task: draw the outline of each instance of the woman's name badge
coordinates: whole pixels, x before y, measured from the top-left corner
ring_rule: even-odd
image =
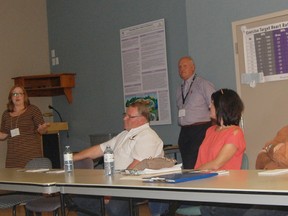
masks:
[[[11,130],[10,129],[11,137],[14,137],[20,135],[20,131],[19,128],[16,128]]]
[[[185,109],[180,109],[178,113],[178,117],[184,117],[185,115]]]

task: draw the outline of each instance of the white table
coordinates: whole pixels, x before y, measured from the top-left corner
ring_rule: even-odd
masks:
[[[84,169],[75,170],[74,177],[70,178],[65,177],[65,173],[56,174],[19,172],[15,169],[0,169],[0,189],[6,190],[45,193],[52,193],[61,192],[61,199],[63,205],[63,194],[75,194],[135,198],[160,199],[187,201],[196,201],[247,204],[278,205],[288,206],[288,174],[284,174],[276,176],[258,176],[258,170],[248,170],[230,171],[230,175],[217,176],[205,179],[198,180],[175,184],[163,183],[146,183],[139,180],[135,180],[123,179],[123,175],[117,174],[112,177],[105,176],[103,170],[82,170]],[[64,207],[61,213],[65,213]]]
[[[3,190],[15,191],[28,192],[43,193],[50,194],[60,192],[60,188],[56,184],[56,180],[53,176],[49,174],[39,173],[30,173],[21,171],[17,171],[21,169],[7,168],[4,168],[0,169],[0,189]]]
[[[123,175],[117,174],[112,177],[108,177],[104,175],[102,170],[76,170],[75,175],[74,182],[69,183],[65,182],[57,182],[56,185],[60,187],[60,192],[64,194],[68,193],[77,194],[124,197],[174,200],[189,201],[217,202],[226,203],[251,204],[276,205],[288,205],[288,174],[284,174],[276,176],[258,176],[259,171],[253,170],[248,170],[230,171],[229,175],[216,176],[210,178],[174,184],[168,183],[147,183],[137,180],[122,180]]]

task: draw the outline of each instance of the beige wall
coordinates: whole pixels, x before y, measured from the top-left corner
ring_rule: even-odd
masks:
[[[235,58],[237,90],[243,100],[245,107],[243,118],[244,120],[244,128],[246,143],[246,151],[249,158],[250,165],[250,169],[254,169],[257,156],[259,152],[267,142],[271,141],[276,135],[277,131],[287,124],[288,114],[287,112],[288,108],[288,97],[287,99],[288,84],[287,80],[284,80],[272,82],[258,83],[254,88],[249,85],[241,83],[241,75],[245,72],[244,45],[242,27],[244,26],[248,29],[285,21],[288,19],[288,10],[277,12],[247,19],[236,21],[232,23],[233,31],[233,40],[236,45],[237,43],[237,53],[235,50]]]
[[[6,107],[8,92],[13,84],[12,77],[27,75],[42,74],[46,74],[50,73],[49,57],[48,38],[47,16],[46,7],[46,0],[0,0],[0,23],[1,29],[0,38],[1,42],[0,49],[0,71],[1,75],[0,84],[0,114],[4,111]],[[37,97],[33,98],[30,98],[31,102],[39,107],[42,112],[49,112],[48,105],[51,104],[51,97],[42,98]],[[4,167],[6,155],[6,141],[0,143],[0,167]]]

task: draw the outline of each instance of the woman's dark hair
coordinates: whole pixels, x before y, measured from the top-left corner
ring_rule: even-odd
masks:
[[[234,91],[230,89],[220,89],[212,94],[211,99],[215,107],[216,115],[216,123],[217,125],[221,125],[221,120],[223,121],[223,125],[225,126],[234,125],[239,125],[241,119],[242,113],[244,109],[244,105],[241,99],[238,94]]]

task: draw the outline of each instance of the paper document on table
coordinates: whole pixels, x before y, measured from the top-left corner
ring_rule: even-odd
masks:
[[[46,172],[50,170],[48,169],[43,168],[41,169],[33,169],[25,170],[25,172]]]
[[[143,174],[150,174],[163,173],[175,171],[180,171],[182,166],[182,162],[181,164],[174,165],[173,167],[167,168],[163,168],[155,170],[156,169],[144,169],[142,173]]]
[[[284,174],[288,173],[288,169],[275,169],[273,170],[269,170],[258,172],[258,175],[261,176],[270,176]]]
[[[218,175],[229,175],[229,170],[218,170],[218,171],[214,171],[215,173],[217,173]],[[213,172],[213,171],[212,171]]]
[[[51,174],[56,174],[63,173],[66,171],[64,170],[49,170],[51,171],[47,171],[46,173]]]

